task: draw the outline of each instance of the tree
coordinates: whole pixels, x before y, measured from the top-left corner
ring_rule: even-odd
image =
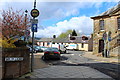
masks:
[[[77,36],[77,34],[75,30],[73,30],[72,35],[73,36]]]
[[[57,37],[59,38],[65,38],[70,34],[72,33],[72,30],[67,30],[66,32],[62,33]]]
[[[26,28],[27,30],[29,26],[30,28],[30,20],[29,22],[30,19],[29,18],[25,16],[23,12],[22,13],[20,9],[20,11],[15,11],[11,8],[8,10],[3,10],[2,13],[2,36],[3,40],[4,38],[10,41],[11,40],[12,40],[17,37],[20,38],[20,37],[25,35]]]

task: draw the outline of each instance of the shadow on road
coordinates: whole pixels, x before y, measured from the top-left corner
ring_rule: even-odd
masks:
[[[54,63],[53,65],[64,66],[85,66],[93,68],[105,74],[110,76],[116,80],[119,80],[120,78],[120,65],[109,63],[86,63],[78,64],[74,64],[62,62],[58,63]]]

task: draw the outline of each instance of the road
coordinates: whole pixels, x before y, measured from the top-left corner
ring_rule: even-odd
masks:
[[[87,67],[91,69],[94,69],[103,73],[117,80],[118,80],[118,72],[119,74],[118,70],[119,72],[118,68],[119,70],[118,64],[106,63],[95,61],[96,60],[86,58],[82,56],[84,53],[83,51],[67,51],[67,53],[61,54],[61,59],[59,60],[53,60],[55,59],[51,60],[44,60],[44,58],[42,55],[41,59],[37,58],[38,59],[42,61],[43,62],[42,65],[47,65],[44,67],[57,67],[55,66],[60,67],[84,67],[82,68]],[[40,65],[39,64],[38,61],[36,61],[36,65]],[[42,67],[37,66],[36,69],[38,69]],[[42,66],[43,70],[44,68]],[[40,70],[41,72],[41,69]],[[83,73],[84,75],[84,72]]]

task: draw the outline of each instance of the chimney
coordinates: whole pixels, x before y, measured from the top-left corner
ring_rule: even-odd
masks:
[[[56,37],[56,35],[53,35],[54,40]]]

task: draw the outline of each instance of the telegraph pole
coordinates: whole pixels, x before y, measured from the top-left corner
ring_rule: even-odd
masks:
[[[36,0],[34,2],[34,9],[31,10],[31,15],[33,18],[32,20],[31,18],[32,25],[31,29],[32,33],[32,48],[31,61],[31,72],[33,72],[34,62],[34,54],[33,56],[34,51],[33,53],[34,47],[34,32],[37,32],[37,27],[38,19],[34,19],[39,16],[39,12],[36,8]]]

